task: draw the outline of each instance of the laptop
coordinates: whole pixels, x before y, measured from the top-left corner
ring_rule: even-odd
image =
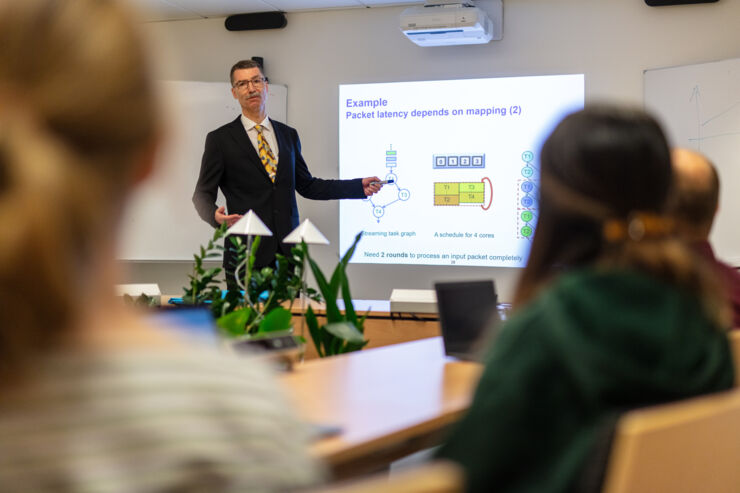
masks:
[[[191,341],[209,346],[218,347],[220,340],[220,336],[213,317],[210,310],[206,307],[184,306],[179,307],[169,306],[162,306],[152,310],[149,316],[151,322],[167,330],[172,330]]]
[[[497,305],[497,296],[493,280],[483,280],[481,281],[442,282],[435,284],[439,317],[444,347],[446,355],[461,359],[479,361],[487,343],[495,334],[501,320]]]

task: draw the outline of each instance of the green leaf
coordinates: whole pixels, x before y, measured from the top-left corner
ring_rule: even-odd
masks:
[[[368,316],[370,312],[370,309],[368,309],[357,322],[356,326],[360,332],[364,333],[364,323]]]
[[[227,228],[227,224],[224,224],[214,232],[213,238],[207,242],[207,247],[200,246],[198,251],[200,255],[197,253],[193,255],[194,264],[192,272],[188,277],[190,286],[183,288],[184,293],[183,300],[189,304],[202,304],[208,301],[220,300],[220,291],[218,287],[219,281],[215,279],[222,269],[218,268],[213,268],[206,271],[203,268],[203,260],[207,258],[212,258],[219,255],[213,252],[214,246],[214,242],[224,234]]]
[[[256,253],[258,249],[261,242],[261,236],[256,236],[253,240],[251,246],[250,256],[247,263],[248,272],[251,273],[253,269],[254,264],[256,257]]]
[[[349,282],[346,275],[344,267],[343,266],[340,270],[339,268],[341,285],[342,295],[345,307],[345,316],[348,321],[357,326],[357,317],[354,308],[350,292],[349,286]]]
[[[325,277],[316,262],[308,254],[308,260],[315,279],[323,296],[326,307],[327,322],[338,322],[344,319],[343,318],[336,302],[337,296],[337,291],[335,288],[332,292],[332,287],[327,282]]]
[[[211,279],[217,275],[221,272],[221,268],[219,267],[214,267],[204,272],[203,277]]]
[[[306,244],[302,240],[302,247],[305,248],[306,256],[307,259],[311,268],[320,291],[324,294],[328,293],[329,286],[323,273],[318,266],[313,260],[308,252],[308,248]]]
[[[344,341],[340,338],[332,335],[329,345],[329,349],[326,354],[333,355],[341,354],[342,350],[342,346]]]
[[[354,309],[349,289],[349,283],[346,274],[346,266],[353,255],[357,245],[362,236],[362,231],[356,235],[353,243],[344,255],[336,267],[332,276],[331,284],[334,289],[338,290],[341,288],[343,299],[345,303],[345,312],[346,316],[342,318],[356,324],[357,318]]]
[[[362,231],[357,234],[353,243],[350,247],[345,253],[340,262],[345,268],[353,255],[355,251],[356,247],[360,240],[362,236],[363,232]]]
[[[324,326],[326,331],[342,340],[352,343],[360,344],[364,342],[364,337],[351,322],[339,322],[337,323],[330,323]]]
[[[251,315],[252,315],[252,311],[251,307],[245,307],[234,311],[217,319],[217,326],[219,327],[229,334],[234,335],[241,335],[245,334],[245,329]]]
[[[277,307],[270,311],[263,319],[260,323],[257,333],[271,332],[276,331],[284,331],[290,329],[292,318],[292,313],[288,310],[282,307]]]
[[[302,255],[306,259],[313,274],[321,294],[310,288],[306,288],[303,292],[313,299],[323,297],[326,308],[327,325],[320,326],[312,309],[307,310],[305,317],[312,337],[318,353],[322,357],[360,349],[368,343],[364,338],[362,323],[365,317],[358,321],[357,316],[352,303],[348,280],[346,274],[346,266],[353,254],[356,246],[361,237],[361,233],[356,236],[354,243],[341,259],[328,281],[316,262],[311,258],[306,243],[302,242],[298,251],[294,255]],[[345,315],[340,311],[337,304],[337,296],[340,290],[345,303]]]
[[[369,343],[369,342],[370,341],[366,340],[361,343],[347,343],[344,348],[344,352],[350,352],[357,351],[361,349]]]
[[[329,282],[330,288],[335,295],[339,290],[340,283],[341,281],[341,277],[340,272],[342,267],[340,262],[335,268],[332,274],[331,278]]]
[[[322,349],[322,336],[316,316],[311,307],[309,306],[305,313],[305,319],[310,333],[319,357],[324,357],[325,355]]]

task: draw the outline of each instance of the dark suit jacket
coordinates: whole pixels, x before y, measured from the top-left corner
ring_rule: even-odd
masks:
[[[227,201],[226,207],[229,214],[243,214],[252,209],[273,233],[273,237],[263,237],[257,255],[255,266],[259,268],[272,264],[276,252],[290,250],[282,245],[282,239],[300,223],[295,193],[296,191],[306,198],[322,200],[349,198],[365,198],[361,178],[350,180],[328,180],[316,178],[311,175],[301,154],[301,144],[296,130],[277,121],[271,121],[279,149],[278,163],[275,182],[271,181],[238,116],[235,120],[207,134],[199,176],[192,199],[200,218],[217,228],[215,217],[217,191],[220,187]]]

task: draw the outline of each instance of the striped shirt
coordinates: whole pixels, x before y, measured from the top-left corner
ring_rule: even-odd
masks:
[[[295,419],[272,373],[261,361],[251,358],[238,358],[203,350],[149,350],[98,354],[59,354],[46,359],[34,384],[11,398],[0,399],[0,492],[143,492],[260,492],[283,491],[314,484],[322,478],[322,470],[307,454],[308,428]]]

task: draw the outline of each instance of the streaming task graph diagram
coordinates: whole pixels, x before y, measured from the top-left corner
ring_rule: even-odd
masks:
[[[390,187],[395,193],[391,194],[390,200],[387,199],[388,193],[381,194],[389,201],[383,203],[379,202],[380,199],[376,196],[367,197],[365,201],[369,202],[372,207],[372,213],[378,223],[386,212],[386,208],[395,203],[407,201],[411,196],[410,191],[399,186],[398,181],[398,177],[395,170],[398,165],[398,154],[391,144],[385,152],[385,167],[389,170],[383,179],[388,182],[383,188]]]

